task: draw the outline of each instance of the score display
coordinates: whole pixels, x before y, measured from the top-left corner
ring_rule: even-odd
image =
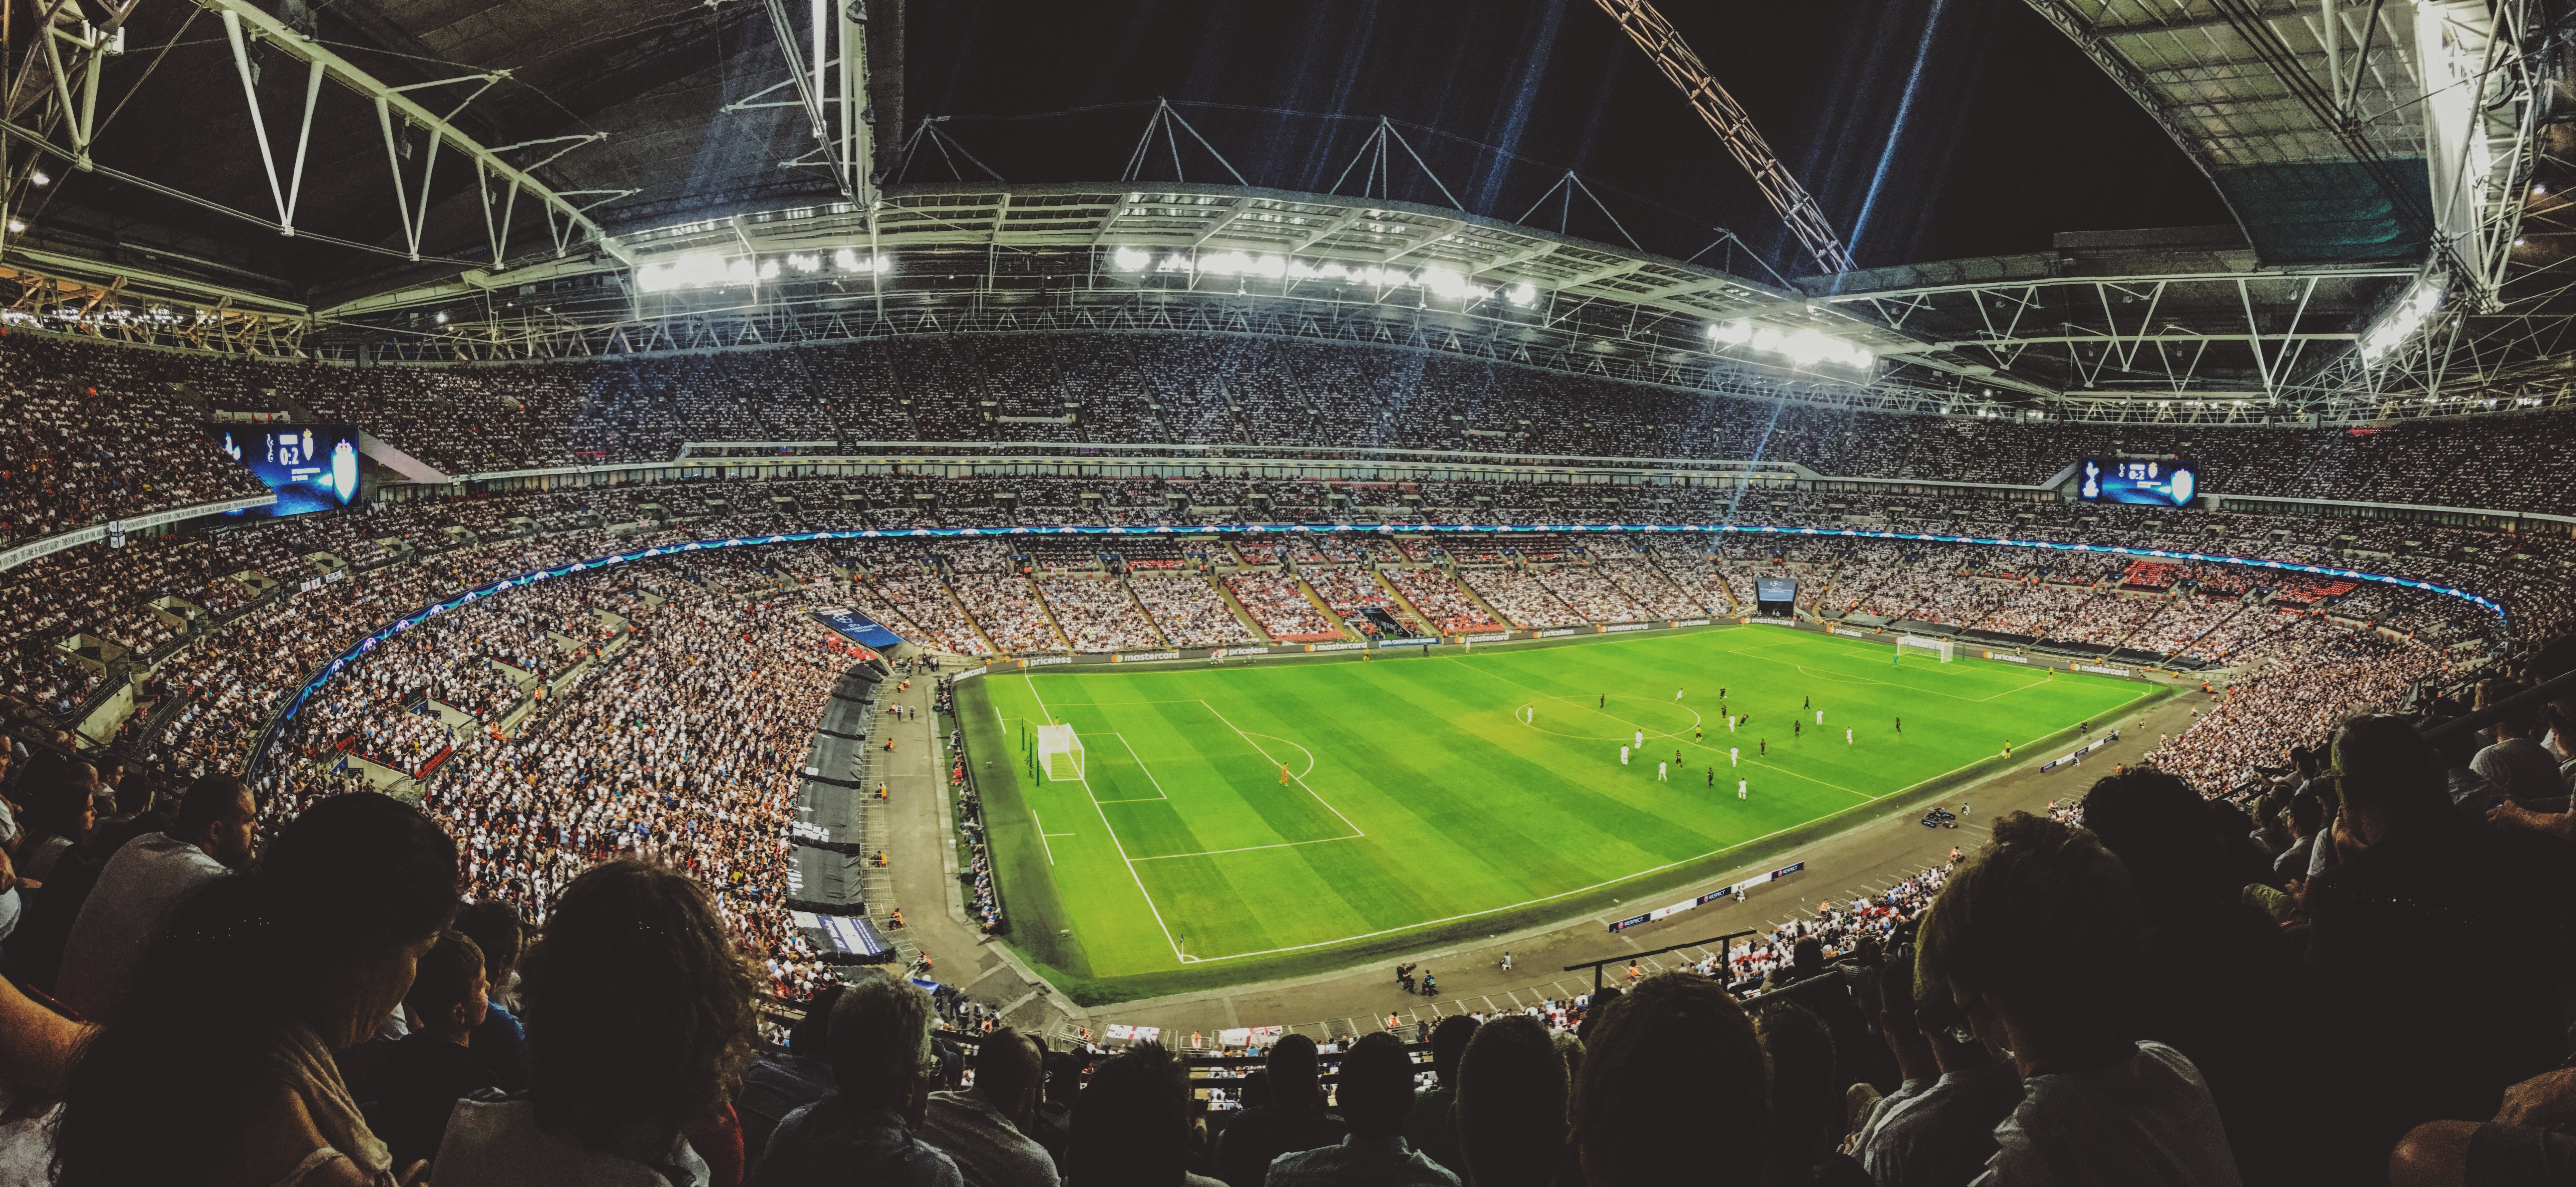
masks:
[[[223,451],[241,463],[278,497],[272,506],[227,513],[248,518],[272,518],[335,510],[349,506],[359,491],[359,430],[349,425],[271,425],[250,427],[219,425],[211,429]]]
[[[1763,577],[1756,580],[1757,602],[1794,603],[1798,583],[1792,579]]]
[[[2086,458],[2077,466],[2077,497],[2083,501],[2174,507],[2188,506],[2199,493],[2198,465],[2188,458],[2098,458]]]

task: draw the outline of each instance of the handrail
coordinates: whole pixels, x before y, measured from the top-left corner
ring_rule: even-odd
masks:
[[[1633,961],[1686,948],[1705,948],[1711,945],[1720,945],[1719,952],[1725,952],[1724,944],[1732,939],[1759,935],[1756,930],[1740,930],[1707,939],[1676,944],[1654,950],[1618,954],[1595,961],[1572,964],[1563,967],[1560,971],[1578,971],[1588,968],[1592,970],[1596,994],[1602,989],[1602,970],[1604,966],[1622,961]]]

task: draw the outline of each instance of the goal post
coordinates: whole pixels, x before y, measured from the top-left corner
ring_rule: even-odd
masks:
[[[1084,776],[1084,749],[1071,724],[1041,725],[1037,730],[1038,754],[1044,777],[1050,780],[1081,780]]]
[[[1952,662],[1955,657],[1955,640],[1939,639],[1910,635],[1900,635],[1896,641],[1897,654],[1901,655],[1910,648],[1932,652],[1937,655],[1939,662],[1946,663]]]

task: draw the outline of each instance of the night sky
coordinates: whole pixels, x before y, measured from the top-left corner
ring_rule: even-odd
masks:
[[[1570,218],[1558,196],[1529,222],[1615,243],[1624,230],[1649,250],[1689,257],[1729,227],[1792,276],[1817,270],[1683,96],[1592,0],[1139,0],[1110,4],[1043,4],[1027,0],[955,0],[909,7],[906,124],[942,114],[958,144],[1011,182],[1094,181],[1120,177],[1157,96],[1166,97],[1252,184],[1315,192],[1331,187],[1384,114],[1472,213],[1516,220],[1571,167],[1599,189],[1610,218],[1577,196]],[[1667,0],[1659,5],[1822,205],[1862,267],[2047,249],[2051,232],[2231,222],[2211,187],[2130,99],[2020,0],[1807,0],[1787,5],[1737,0]],[[1232,182],[1221,166],[1182,131],[1178,167],[1159,135],[1142,179]],[[1396,147],[1391,196],[1438,205],[1450,204]],[[910,165],[914,180],[950,177],[950,161],[925,147]],[[1716,250],[1703,261],[1754,272]],[[1366,163],[1339,190],[1358,193]]]

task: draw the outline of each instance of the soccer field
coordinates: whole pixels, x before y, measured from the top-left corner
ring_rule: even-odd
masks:
[[[1063,975],[1148,992],[1212,979],[1152,976],[1182,970],[1314,968],[1415,931],[1526,922],[1607,896],[1615,883],[1751,858],[1759,844],[2087,721],[2101,721],[2152,692],[2140,683],[1963,658],[1952,664],[1862,641],[1760,626],[1425,657],[1406,651],[1367,662],[1304,662],[1174,669],[1059,668],[972,680],[960,691],[1015,945]],[[1085,751],[1081,778],[1033,778],[1026,743],[1040,724],[1072,724]],[[1645,741],[1622,766],[1619,748]]]

